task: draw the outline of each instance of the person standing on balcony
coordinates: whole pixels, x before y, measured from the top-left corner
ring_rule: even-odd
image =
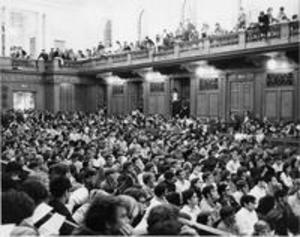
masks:
[[[262,36],[266,38],[267,40],[268,35],[270,22],[269,19],[268,15],[263,12],[265,11],[261,11],[259,16],[258,19],[259,27],[261,35]]]
[[[284,7],[280,7],[279,12],[277,18],[279,22],[284,22],[289,21],[289,20],[284,10],[285,10]]]
[[[237,29],[240,30],[245,30],[246,28],[246,14],[243,8],[241,6],[238,18],[238,24]]]

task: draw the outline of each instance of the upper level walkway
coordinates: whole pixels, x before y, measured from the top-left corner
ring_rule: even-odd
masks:
[[[183,63],[204,60],[214,60],[234,57],[243,55],[263,53],[273,51],[291,50],[298,49],[300,41],[299,24],[298,20],[293,22],[289,22],[271,25],[267,39],[263,36],[259,29],[255,28],[250,30],[217,36],[213,36],[192,42],[186,42],[175,44],[173,48],[157,51],[153,49],[147,50],[126,52],[107,56],[103,56],[99,58],[93,58],[81,61],[65,61],[62,63],[44,62],[33,60],[24,60],[8,58],[0,58],[0,69],[14,69],[36,71],[56,71],[64,73],[71,73],[94,74],[121,70],[129,70],[147,67],[178,65]]]

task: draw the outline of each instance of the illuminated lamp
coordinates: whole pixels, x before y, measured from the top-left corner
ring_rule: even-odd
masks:
[[[218,77],[219,75],[219,69],[218,71],[215,67],[207,65],[202,65],[204,66],[200,66],[196,69],[196,73],[197,77],[202,78],[207,78]]]
[[[166,76],[161,74],[162,73],[156,72],[147,72],[145,75],[145,80],[149,82],[164,82],[166,78]]]
[[[272,58],[268,60],[267,63],[267,69],[271,71],[272,71],[276,70],[278,65],[277,66],[277,61],[273,58]]]
[[[123,85],[125,82],[125,80],[120,78],[121,77],[115,76],[110,76],[106,78],[106,82],[109,84],[114,85]]]

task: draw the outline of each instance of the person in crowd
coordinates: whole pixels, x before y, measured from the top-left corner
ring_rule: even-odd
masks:
[[[186,181],[185,171],[181,169],[182,170],[177,170],[176,173],[177,181],[175,182],[176,190],[177,193],[181,193],[186,190],[190,188],[190,183],[187,179]]]
[[[38,61],[40,58],[44,60],[43,61],[47,62],[49,58],[49,56],[46,52],[45,49],[42,49],[42,51],[39,55],[37,59]]]
[[[219,195],[216,188],[212,185],[207,185],[209,186],[204,187],[202,191],[202,195],[203,197],[200,203],[200,208],[201,212],[205,212],[210,213],[214,221],[214,222],[218,221],[220,217],[219,214],[221,206],[219,202],[218,204],[219,196]]]
[[[259,27],[262,37],[266,38],[267,40],[268,36],[269,28],[270,23],[268,15],[263,12],[265,11],[261,11],[259,15],[258,20]]]
[[[260,220],[256,223],[255,223],[254,227],[254,231],[252,235],[253,236],[263,236],[267,237],[270,236],[270,237],[274,235],[272,233],[270,227],[268,223],[262,220]]]
[[[290,206],[295,215],[299,218],[300,218],[300,179],[298,179],[295,181],[295,185],[297,188],[294,194],[288,196],[288,203]]]
[[[72,233],[75,235],[123,235],[128,236],[132,234],[132,228],[129,223],[130,221],[128,216],[128,212],[126,203],[117,197],[112,196],[106,197],[107,196],[102,196],[96,198],[91,204],[85,216],[83,224],[77,229]]]
[[[279,10],[277,17],[278,21],[281,22],[289,21],[289,19],[286,14],[285,11],[284,7],[280,7]]]
[[[75,223],[70,212],[69,211],[66,206],[67,203],[70,195],[70,191],[71,185],[70,180],[66,177],[58,177],[51,180],[50,185],[50,192],[53,198],[49,201],[49,205],[52,206],[54,211],[60,214],[65,217],[69,221]],[[73,229],[71,226],[66,225],[62,225],[60,229],[60,234],[63,235],[68,235],[72,233]]]
[[[241,199],[241,208],[236,214],[236,220],[239,233],[239,234],[244,235],[250,236],[253,234],[254,230],[254,226],[257,221],[258,221],[258,217],[256,212],[255,210],[256,204],[256,200],[254,196],[250,195],[244,195]]]
[[[192,221],[196,221],[198,216],[199,215],[201,211],[199,207],[199,202],[197,194],[192,190],[190,189],[186,190],[182,193],[183,205],[184,203],[184,205],[180,211],[181,212],[185,213],[190,216]]]
[[[221,230],[225,231],[234,235],[238,235],[239,233],[239,231],[236,223],[235,214],[235,210],[233,207],[229,206],[223,206],[220,211],[220,214],[221,220],[218,225],[217,228]]]
[[[267,185],[265,181],[265,178],[264,177],[260,177],[257,181],[257,184],[250,190],[249,195],[251,195],[255,197],[257,202],[263,197],[267,195]]]
[[[173,171],[169,170],[164,173],[164,181],[162,181],[162,184],[165,185],[167,193],[174,192],[176,192],[176,184],[175,186],[176,179],[175,175]]]
[[[178,210],[177,210],[172,207],[168,205],[159,205],[157,206],[152,208],[147,219],[147,223],[148,225],[147,229],[148,235],[179,235],[181,231],[181,226],[182,226],[178,219],[178,214],[179,216]]]

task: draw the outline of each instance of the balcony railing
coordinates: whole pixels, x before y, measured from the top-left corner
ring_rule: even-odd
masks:
[[[239,34],[237,33],[230,33],[225,35],[215,36],[209,37],[210,45],[211,48],[226,46],[231,45],[237,45],[239,42]]]
[[[268,46],[279,44],[294,43],[299,42],[299,21],[295,21],[293,22],[289,22],[271,25],[269,28],[267,38],[258,27],[254,27],[245,31],[216,36],[212,36],[195,41],[183,42],[175,43],[174,47],[166,49],[161,49],[158,51],[153,48],[148,50],[130,51],[112,55],[106,55],[81,61],[64,61],[61,65],[55,66],[50,66],[58,63],[47,62],[46,63],[34,60],[10,59],[10,63],[1,59],[2,63],[5,63],[5,67],[11,67],[15,69],[42,70],[43,67],[46,70],[64,70],[82,71],[108,69],[115,65],[118,66],[123,66],[136,65],[140,63],[149,63],[167,60],[185,58],[191,56],[200,56],[207,55],[219,52],[231,52],[234,50],[238,50]]]
[[[12,59],[11,64],[12,62],[12,69],[23,69],[21,70],[28,69],[36,69],[38,67],[37,62],[36,60],[19,59]]]

